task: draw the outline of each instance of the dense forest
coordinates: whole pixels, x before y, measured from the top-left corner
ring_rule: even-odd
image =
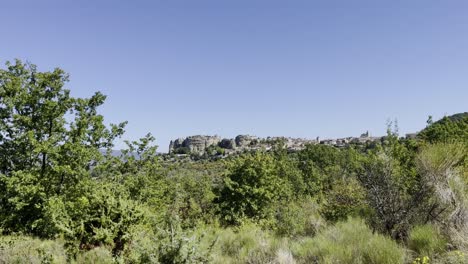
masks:
[[[434,122],[430,116],[425,127],[415,138],[398,137],[398,127],[388,123],[387,134],[380,142],[339,148],[312,143],[300,151],[287,151],[279,141],[272,150],[249,152],[217,160],[205,159],[189,162],[169,162],[157,154],[153,136],[149,134],[138,140],[125,142],[127,146],[118,157],[113,155],[116,141],[124,135],[126,122],[107,125],[98,110],[107,97],[98,92],[89,98],[76,98],[65,88],[69,76],[60,68],[46,73],[38,71],[35,65],[16,60],[0,70],[0,263],[415,263],[468,263],[468,113],[453,115]]]

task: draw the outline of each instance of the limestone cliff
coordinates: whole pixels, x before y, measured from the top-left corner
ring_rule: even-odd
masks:
[[[197,154],[201,155],[205,154],[208,148],[215,148],[222,149],[222,153],[229,155],[229,154],[252,150],[257,150],[262,149],[267,150],[271,149],[274,145],[280,142],[289,150],[294,151],[304,149],[307,144],[320,144],[329,145],[337,147],[344,147],[350,144],[364,144],[370,142],[375,142],[380,141],[383,137],[371,137],[367,131],[359,137],[350,137],[334,139],[327,139],[319,140],[319,138],[311,139],[284,137],[273,137],[261,138],[249,135],[239,135],[232,139],[226,138],[222,139],[218,136],[196,135],[177,139],[170,142],[169,153],[180,154]]]

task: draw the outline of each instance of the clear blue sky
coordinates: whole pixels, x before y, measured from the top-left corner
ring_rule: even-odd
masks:
[[[228,138],[240,134],[251,134],[260,136],[329,137],[357,136],[367,130],[374,135],[385,134],[387,119],[398,119],[401,134],[424,128],[428,114],[440,119],[445,114],[468,111],[468,1],[401,1],[322,1],[228,0],[100,1],[55,1],[3,1],[0,11],[0,63],[18,58],[37,64],[41,71],[61,67],[72,75],[68,87],[75,96],[89,96],[95,91],[100,90],[109,97],[101,112],[108,122],[129,121],[125,138],[136,139],[150,132],[156,137],[161,151],[167,151],[169,139],[196,134],[217,134]]]

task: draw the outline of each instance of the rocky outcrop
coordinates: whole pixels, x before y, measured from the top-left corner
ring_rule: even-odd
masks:
[[[318,142],[316,140],[312,140],[299,138],[277,137],[260,138],[255,136],[247,135],[239,135],[232,139],[227,138],[221,139],[217,136],[204,136],[198,135],[196,136],[192,136],[185,138],[180,138],[170,142],[169,153],[182,154],[204,154],[209,146],[215,146],[224,149],[226,154],[236,153],[248,150],[255,150],[262,149],[269,150],[276,144],[283,143],[288,150],[299,150],[304,148],[306,144],[314,144]]]
[[[219,147],[226,149],[235,149],[236,147],[236,143],[234,139],[229,139],[225,138],[221,140],[222,141],[218,143]]]
[[[169,153],[184,154],[197,154],[201,155],[206,153],[207,148],[213,146],[223,149],[223,153],[227,155],[234,153],[239,153],[244,151],[265,149],[263,150],[268,150],[277,144],[281,144],[287,149],[291,151],[295,151],[303,149],[309,144],[322,144],[337,147],[345,147],[351,144],[364,144],[381,141],[383,137],[371,137],[368,131],[359,137],[350,137],[334,139],[327,139],[319,140],[319,138],[313,139],[282,137],[275,137],[261,138],[249,135],[237,135],[234,139],[224,138],[222,139],[217,136],[201,136],[203,135],[192,136],[185,138],[180,138],[170,142]]]
[[[247,147],[251,145],[255,145],[256,142],[257,144],[258,138],[259,137],[247,135],[238,135],[237,137],[236,135],[235,142],[237,147]]]
[[[180,138],[170,142],[169,151],[171,153],[180,153],[189,154],[187,152],[192,153],[203,154],[207,148],[213,145],[217,145],[221,140],[221,138],[217,136],[209,136],[197,135],[195,136],[190,136],[186,138]]]

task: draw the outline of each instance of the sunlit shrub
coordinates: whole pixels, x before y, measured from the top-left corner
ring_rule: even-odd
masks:
[[[421,256],[433,256],[434,254],[442,252],[446,246],[446,241],[435,226],[431,225],[425,225],[421,226],[417,226],[411,230],[408,242],[408,247],[413,250]]]
[[[356,180],[351,178],[346,180],[339,180],[335,182],[331,190],[327,194],[326,192],[324,202],[321,208],[321,212],[324,217],[329,221],[335,222],[341,220],[346,220],[350,216],[357,216],[361,212],[365,210],[365,191],[360,184]]]
[[[157,238],[151,227],[142,225],[140,226],[136,226],[131,230],[131,234],[132,239],[122,253],[120,257],[124,263],[158,263],[158,247],[159,243]]]
[[[325,226],[325,221],[319,213],[319,206],[313,201],[309,199],[306,199],[295,202],[291,202],[286,204],[279,204],[278,207],[275,218],[276,219],[275,228],[276,234],[282,236],[287,236],[291,237],[308,235],[312,236]]]
[[[55,240],[43,240],[27,237],[19,237],[13,236],[1,237],[0,235],[0,263],[11,264],[19,264],[26,263],[37,264],[44,263],[59,264],[67,262],[67,256],[62,242]]]
[[[351,219],[346,222],[340,222],[333,226],[327,228],[321,232],[314,238],[308,238],[295,244],[292,248],[294,256],[302,263],[372,263],[387,264],[404,263],[406,255],[406,251],[394,241],[379,234],[373,234],[371,230],[366,226],[362,220],[356,219]]]
[[[266,231],[261,230],[257,225],[251,224],[246,224],[237,228],[217,229],[213,234],[216,239],[212,254],[213,263],[278,263],[282,260],[292,259],[292,256],[289,251],[284,245],[284,241],[281,239],[277,239]]]
[[[45,209],[48,222],[49,229],[54,232],[63,234],[69,246],[68,248],[75,253],[79,249],[84,250],[102,246],[108,246],[113,249],[113,254],[117,254],[125,248],[125,246],[131,239],[129,229],[143,218],[142,212],[139,204],[128,198],[125,192],[118,184],[105,182],[88,181],[82,183],[83,194],[69,197],[56,197],[50,198]]]

